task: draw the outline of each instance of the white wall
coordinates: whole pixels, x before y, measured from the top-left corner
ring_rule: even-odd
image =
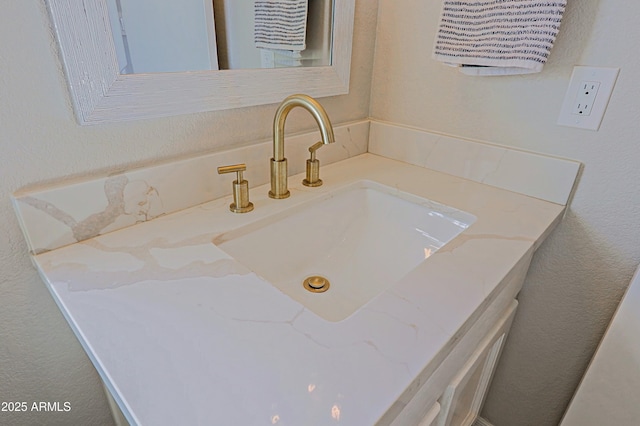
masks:
[[[640,85],[635,79],[640,73],[640,57],[637,52],[640,29],[636,22],[640,12],[640,3],[611,0],[591,0],[569,1],[558,39],[547,64],[541,74],[510,77],[471,77],[431,60],[431,52],[442,1],[380,0],[377,43],[372,91],[371,115],[376,118],[458,136],[474,138],[523,149],[579,160],[586,165],[567,218],[537,253],[520,297],[520,306],[484,411],[484,416],[499,426],[530,425],[540,426],[557,424],[640,258],[640,110],[636,101],[640,96]],[[573,65],[621,67],[620,75],[600,131],[596,132],[557,126],[556,122]]]
[[[119,124],[82,127],[76,125],[44,1],[0,1],[0,219],[0,374],[0,401],[26,401],[71,402],[72,410],[67,413],[0,413],[0,424],[105,425],[111,421],[96,373],[31,264],[8,195],[20,188],[59,180],[131,167],[269,138],[276,105],[272,105]],[[357,0],[355,37],[350,95],[320,99],[335,124],[368,117],[369,98],[377,9],[377,0]],[[316,122],[303,111],[293,111],[287,123],[287,131],[295,132],[313,128]]]

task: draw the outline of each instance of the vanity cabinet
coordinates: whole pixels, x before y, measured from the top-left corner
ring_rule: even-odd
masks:
[[[481,409],[509,328],[518,302],[514,302],[491,332],[486,337],[448,386],[439,401],[441,408],[436,422],[429,423],[435,426],[471,426],[476,419]]]
[[[324,167],[324,185],[315,192],[304,189],[300,176],[288,180],[296,196],[287,201],[269,200],[267,184],[253,191],[254,211],[248,216],[229,213],[229,196],[63,247],[52,247],[50,234],[56,230],[56,242],[75,238],[64,226],[39,234],[46,212],[33,207],[52,204],[50,193],[26,195],[20,202],[28,215],[20,220],[36,227],[28,239],[35,246],[50,249],[34,256],[34,261],[53,296],[96,367],[113,399],[111,403],[120,425],[230,424],[247,425],[271,423],[305,424],[355,423],[365,425],[431,426],[472,424],[479,412],[517,304],[516,300],[536,248],[561,217],[563,206],[368,154]],[[338,198],[333,194],[363,184],[393,188],[405,197],[423,199],[422,205],[444,205],[476,217],[476,221],[437,253],[423,252],[429,258],[344,319],[334,321],[323,318],[273,285],[212,242],[244,226],[272,225],[274,215],[300,211],[308,203]],[[136,182],[151,179],[146,175],[133,175],[92,182],[91,188],[123,181]],[[103,197],[91,202],[99,215]],[[67,193],[63,191],[64,199],[79,199]],[[388,201],[384,211],[393,212]]]
[[[443,349],[445,356],[427,367],[399,399],[394,407],[387,414],[393,415],[393,421],[383,417],[376,426],[388,425],[397,426],[415,425],[422,426],[469,426],[473,424],[481,410],[503,347],[514,317],[518,304],[516,297],[522,286],[531,258],[530,254],[524,256],[505,279],[492,300],[478,317],[462,327],[452,340],[452,346]]]

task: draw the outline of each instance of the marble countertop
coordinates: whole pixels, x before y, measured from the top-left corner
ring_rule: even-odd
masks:
[[[269,200],[267,185],[250,189],[255,211],[236,215],[228,211],[230,196],[35,256],[34,261],[48,288],[130,423],[148,425],[202,424],[251,425],[374,425],[414,379],[430,364],[470,318],[479,316],[488,299],[495,297],[498,285],[520,259],[539,245],[561,218],[563,206],[370,154],[366,154],[322,167],[323,186],[309,189],[301,185],[302,175],[288,178],[292,196],[284,200]],[[478,218],[474,224],[403,278],[351,316],[339,322],[327,322],[230,258],[210,241],[218,235],[288,208],[364,178],[471,213]]]

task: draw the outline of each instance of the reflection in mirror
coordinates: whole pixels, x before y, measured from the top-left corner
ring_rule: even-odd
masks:
[[[277,9],[277,1],[269,0],[241,1],[233,0],[214,1],[218,54],[220,69],[241,69],[272,68],[298,66],[331,66],[331,44],[333,13],[333,0],[289,0],[287,8],[295,7],[294,11]],[[279,18],[280,22],[273,24],[274,20]]]
[[[218,69],[212,0],[183,0],[179,1],[135,0],[106,0],[117,58],[121,74],[160,72],[175,72]]]
[[[330,66],[333,22],[333,0],[183,0],[179,2],[148,0],[107,0],[107,4],[116,53],[121,74],[194,71],[203,70]]]
[[[138,72],[134,62],[131,74],[120,71],[129,64],[123,42],[119,54],[115,45],[115,39],[123,34],[114,33],[108,7],[109,0],[46,0],[56,34],[72,101],[78,122],[82,125],[163,117],[200,112],[278,103],[293,93],[305,93],[315,98],[345,94],[349,92],[350,70],[355,8],[355,0],[332,0],[330,27],[330,65],[308,67],[304,66],[264,69],[237,69],[221,71],[208,69],[195,71]],[[200,59],[209,57],[209,68],[217,68],[217,55],[211,52],[212,43],[207,43],[207,49],[201,49]],[[163,46],[158,49],[171,65],[173,56],[184,52],[171,52]],[[209,40],[215,38],[215,32],[201,30]],[[172,1],[182,6],[196,0]],[[114,0],[111,6],[117,13],[118,7]],[[127,38],[132,34],[125,24]],[[154,8],[159,8],[159,0],[155,0]],[[311,2],[329,0],[308,0],[311,11]],[[119,55],[124,58],[122,65],[118,59]],[[216,28],[213,23],[205,28]],[[147,0],[134,0],[140,3]],[[237,2],[242,0],[227,0]]]

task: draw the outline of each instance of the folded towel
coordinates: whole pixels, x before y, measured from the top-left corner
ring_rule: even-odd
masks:
[[[299,51],[284,50],[260,49],[261,57],[261,62],[262,68],[296,67],[302,66],[303,57],[303,53]]]
[[[557,35],[567,0],[444,0],[443,8],[433,53],[435,59],[456,67],[466,74],[477,75],[497,75],[534,73],[542,70]]]
[[[255,46],[259,48],[298,51],[306,49],[306,32],[308,8],[308,0],[255,0],[255,10],[254,33]]]

